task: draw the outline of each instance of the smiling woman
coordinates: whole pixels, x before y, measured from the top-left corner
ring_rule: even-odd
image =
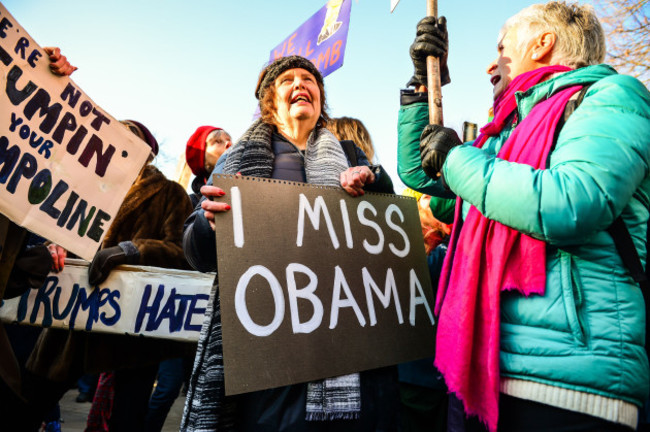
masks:
[[[396,430],[398,400],[395,367],[386,368],[318,381],[239,395],[235,400],[224,396],[224,384],[219,294],[216,280],[201,334],[181,429],[185,431],[206,430],[216,431],[225,430],[232,425],[238,431],[282,430],[303,431],[359,431]],[[325,126],[327,122],[326,100],[322,75],[310,61],[300,56],[290,56],[276,60],[262,70],[258,79],[255,94],[259,101],[261,116],[230,150],[224,168],[223,173],[340,187],[353,196],[364,195],[364,189],[386,192],[380,188],[389,186],[387,175],[372,171],[363,152],[357,152],[357,166],[353,167],[340,143]],[[216,254],[213,227],[217,214],[230,210],[230,205],[223,199],[225,192],[217,186],[207,185],[200,189],[204,196],[222,198],[218,200],[203,199],[187,222],[184,237],[184,250],[189,261],[200,271],[215,270]]]

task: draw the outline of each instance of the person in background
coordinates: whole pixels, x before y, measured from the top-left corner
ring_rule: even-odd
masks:
[[[436,311],[438,318],[436,362],[451,393],[449,416],[450,430],[514,430],[617,431],[636,429],[640,406],[648,399],[649,371],[644,339],[646,320],[643,294],[616,246],[621,231],[614,235],[608,230],[615,224],[631,237],[632,249],[644,261],[650,187],[650,94],[642,83],[601,63],[606,53],[604,32],[590,5],[554,1],[529,6],[507,20],[497,39],[497,59],[487,67],[494,94],[494,117],[474,142],[462,144],[453,130],[439,125],[428,125],[426,95],[421,79],[400,110],[398,129],[399,149],[398,170],[405,185],[427,194],[452,193],[458,196],[450,244],[439,283]],[[416,71],[429,54],[440,58],[442,71],[446,70],[447,39],[444,19],[427,18],[419,23],[413,52]]]
[[[201,333],[181,427],[183,431],[219,431],[223,430],[252,431],[391,431],[397,428],[397,411],[399,404],[395,368],[385,368],[317,381],[227,397],[224,392],[223,357],[221,338],[221,316],[217,279],[212,293]],[[361,196],[369,186],[382,190],[385,179],[366,165],[352,167],[339,141],[325,127],[328,116],[322,75],[308,59],[298,56],[278,58],[261,71],[254,96],[260,101],[261,118],[255,121],[229,152],[223,173],[341,187],[352,196]],[[185,253],[191,263],[198,263],[201,271],[213,269],[217,266],[213,226],[216,213],[228,211],[230,207],[226,202],[203,199],[186,224],[184,239]],[[215,185],[201,187],[201,193],[208,198],[224,196],[223,190]],[[325,387],[336,390],[335,400],[314,397]]]
[[[374,161],[375,151],[370,134],[362,122],[356,118],[344,117],[334,118],[330,119],[327,124],[327,128],[340,140],[344,139],[353,141],[364,153],[370,162]]]
[[[443,432],[447,430],[447,420],[448,400],[447,389],[440,373],[433,364],[434,357],[398,364],[398,371],[401,407],[401,417],[400,432],[423,432],[428,431]],[[436,292],[443,261],[447,251],[448,238],[452,228],[435,218],[429,205],[431,197],[408,188],[401,195],[414,197],[417,201],[425,250],[434,296]],[[453,207],[455,201],[448,199],[448,205]]]
[[[196,176],[192,182],[191,187],[194,193],[190,196],[192,200],[193,207],[196,207],[201,197],[200,188],[204,185],[208,183],[210,174],[217,168],[221,168],[225,163],[225,156],[226,152],[232,145],[231,136],[224,130],[220,128],[212,126],[199,126],[187,141],[186,150],[186,162],[195,176]]]
[[[100,378],[100,387],[113,387],[114,395],[110,414],[102,416],[111,431],[142,431],[149,401],[160,360],[192,354],[195,349],[195,344],[121,335],[76,332],[53,329],[45,329],[27,363],[28,373],[36,383],[32,388],[35,393],[29,398],[40,402],[39,406],[46,408],[47,401],[58,400],[71,385],[83,373],[115,371]],[[151,156],[131,187],[104,238],[102,246],[89,266],[89,283],[95,286],[102,284],[114,268],[122,264],[135,264],[178,269],[188,269],[181,246],[183,222],[192,211],[190,199],[181,185],[167,179],[151,162],[158,151],[158,144],[151,132],[142,124],[133,120],[123,120],[124,126],[151,146]],[[112,394],[98,389],[95,397]]]

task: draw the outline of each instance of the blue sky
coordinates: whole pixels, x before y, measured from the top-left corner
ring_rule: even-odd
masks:
[[[158,0],[6,0],[2,3],[40,46],[59,46],[72,63],[80,68],[71,77],[96,103],[117,119],[135,119],[149,127],[161,144],[161,152],[155,163],[168,177],[173,178],[177,161],[184,153],[185,143],[197,126],[212,125],[224,128],[237,140],[251,123],[257,102],[253,94],[259,72],[268,60],[270,50],[325,4],[327,0],[186,0],[182,1]],[[426,0],[401,0],[394,12],[390,14],[390,0],[352,0],[351,22],[343,67],[326,77],[325,86],[331,116],[349,116],[361,119],[370,132],[376,148],[378,161],[385,166],[399,189],[403,188],[396,174],[397,115],[399,107],[399,91],[413,74],[408,49],[415,35],[415,25],[426,13]],[[535,1],[516,0],[468,1],[438,0],[439,14],[447,16],[450,39],[449,65],[452,83],[443,88],[443,110],[446,125],[459,131],[464,120],[484,125],[492,97],[492,87],[484,70],[496,56],[496,40],[499,29],[506,19]]]

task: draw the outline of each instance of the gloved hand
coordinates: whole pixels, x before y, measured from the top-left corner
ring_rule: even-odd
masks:
[[[418,22],[416,29],[416,37],[413,43],[410,47],[410,54],[414,67],[414,75],[407,84],[409,86],[427,85],[427,73],[426,60],[427,56],[433,56],[439,58],[440,66],[440,75],[441,87],[450,82],[449,71],[447,63],[448,51],[448,36],[445,17],[436,18],[428,16]]]
[[[89,270],[89,283],[94,286],[99,284],[106,280],[111,270],[120,265],[125,264],[138,264],[140,255],[136,246],[130,241],[124,242],[120,242],[118,246],[111,247],[98,251],[90,265]]]
[[[420,137],[420,151],[422,163],[422,167],[426,174],[433,179],[437,179],[438,175],[441,171],[448,153],[452,148],[462,143],[455,131],[452,129],[433,124],[430,124],[425,127]]]

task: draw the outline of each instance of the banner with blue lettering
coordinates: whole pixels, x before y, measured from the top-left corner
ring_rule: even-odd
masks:
[[[342,66],[343,62],[349,26],[351,7],[351,0],[329,0],[326,5],[318,11],[282,42],[270,52],[270,62],[278,58],[293,55],[299,55],[307,58],[313,62],[324,77]]]
[[[213,182],[225,191],[225,196],[215,199],[229,204],[232,210],[215,215],[226,395],[249,392],[371,369],[432,356],[434,351],[433,289],[425,256],[424,244],[416,200],[410,197],[367,193],[360,197],[351,197],[340,188],[256,178],[214,175]]]
[[[0,3],[0,212],[14,222],[60,245],[84,259],[91,261],[125,196],[151,151],[150,147],[102,109],[79,88],[70,78],[57,76],[50,72],[48,55],[27,33]]]
[[[88,284],[88,263],[81,260],[68,259],[62,272],[49,274],[42,287],[27,291],[22,297],[1,301],[0,320],[44,327],[135,335],[197,342],[208,301],[214,275],[188,271],[139,266],[121,266],[112,271],[104,283],[94,289]]]

